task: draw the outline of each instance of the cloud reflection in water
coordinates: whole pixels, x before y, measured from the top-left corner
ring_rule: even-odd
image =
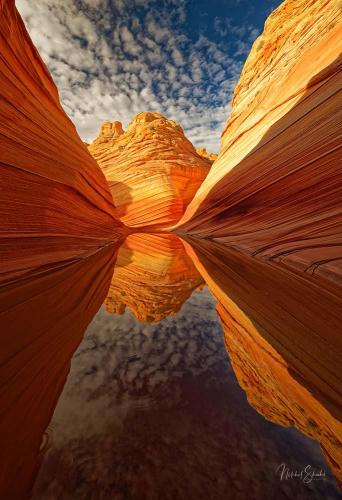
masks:
[[[247,494],[255,498],[338,498],[335,482],[316,442],[305,435],[319,441],[334,473],[340,475],[341,426],[339,412],[339,341],[335,328],[340,320],[339,298],[325,284],[250,258],[211,242],[182,241],[171,235],[129,235],[121,249],[109,247],[91,257],[49,270],[31,279],[26,277],[1,288],[1,326],[9,335],[1,355],[1,443],[1,487],[5,497],[22,498],[28,493],[42,458],[40,447],[44,443],[45,453],[33,494],[34,499],[83,499],[87,498],[158,499],[246,498]],[[281,481],[275,470],[282,462],[299,471],[309,463],[316,470],[324,469],[327,478],[306,484],[299,480]],[[104,305],[97,313],[78,348],[84,331],[106,296],[106,306],[123,291],[121,314],[107,313]],[[209,289],[219,301],[219,314],[224,327],[223,331],[215,311],[216,303]],[[237,379],[227,357],[226,344]],[[72,356],[71,371],[63,388]]]

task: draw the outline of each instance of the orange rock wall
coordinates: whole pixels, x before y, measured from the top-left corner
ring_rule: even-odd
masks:
[[[342,120],[340,89],[341,51],[342,47],[341,8],[339,0],[286,0],[267,20],[263,34],[255,41],[234,93],[231,115],[222,134],[222,146],[218,157],[180,222],[178,230],[202,238],[209,237],[261,258],[275,260],[310,273],[320,274],[332,280],[342,280],[342,170],[340,137]]]
[[[47,69],[32,43],[12,0],[0,0],[0,220],[0,250],[2,263],[2,274],[0,280],[9,280],[45,265],[51,265],[93,252],[108,241],[115,238],[115,232],[121,224],[114,219],[114,208],[111,195],[104,176],[80,139],[73,125],[60,105],[57,90]]]
[[[115,215],[126,225],[133,228],[161,229],[173,225],[178,221],[200,185],[208,173],[212,161],[198,155],[194,147],[186,138],[181,127],[173,121],[166,119],[158,113],[140,113],[133,120],[124,134],[111,131],[107,123],[103,125],[99,137],[89,146],[89,150],[100,166],[105,175],[110,187],[116,207]],[[113,122],[112,127],[117,127],[117,122]]]

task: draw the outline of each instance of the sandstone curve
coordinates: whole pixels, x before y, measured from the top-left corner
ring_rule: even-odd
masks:
[[[56,87],[46,67],[33,44],[15,7],[14,0],[0,0],[0,210],[0,249],[2,265],[1,281],[8,281],[37,271],[47,265],[53,265],[93,253],[109,241],[116,239],[121,223],[115,219],[113,201],[104,176],[78,135],[74,126],[61,107]]]
[[[223,132],[221,150],[207,177],[189,205],[176,231],[219,241],[262,259],[274,260],[311,274],[319,274],[330,280],[342,281],[342,179],[341,140],[342,108],[340,104],[342,31],[341,26],[341,9],[339,0],[287,0],[268,17],[263,34],[255,41],[235,90],[232,105],[232,112]]]
[[[155,230],[164,229],[175,224],[180,218],[209,171],[211,161],[199,155],[190,141],[186,138],[182,129],[175,121],[168,120],[158,113],[142,112],[137,115],[123,134],[119,122],[103,124],[99,135],[90,145],[89,150],[100,166],[109,184],[116,207],[115,214],[125,225],[133,228]]]

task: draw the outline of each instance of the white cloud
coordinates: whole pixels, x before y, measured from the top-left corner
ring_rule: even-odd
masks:
[[[172,53],[172,57],[174,62],[176,66],[181,66],[184,64],[184,60],[182,55],[180,51],[176,48],[173,48]]]
[[[241,61],[236,61],[224,49],[223,45],[215,42],[200,34],[197,41],[190,39],[184,25],[186,21],[186,0],[166,0],[164,11],[157,0],[116,0],[114,4],[108,0],[50,0],[17,0],[16,5],[22,16],[33,40],[50,70],[59,90],[62,104],[75,124],[82,139],[89,142],[96,136],[103,121],[121,120],[125,128],[137,112],[149,110],[155,110],[180,123],[189,139],[198,147],[205,146],[209,150],[218,151],[220,142],[220,134],[228,117],[230,97],[241,69]],[[228,20],[225,25],[215,20],[215,30],[238,29]],[[248,49],[247,43],[238,38],[235,47],[238,52],[245,54]],[[259,34],[252,26],[242,27],[251,40]],[[139,19],[133,9],[134,5],[139,5]]]

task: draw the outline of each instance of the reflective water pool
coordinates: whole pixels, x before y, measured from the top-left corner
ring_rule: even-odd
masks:
[[[133,234],[118,249],[106,248],[92,259],[56,271],[47,277],[46,294],[34,296],[31,283],[28,291],[29,303],[11,308],[13,335],[26,329],[27,341],[8,365],[7,375],[17,373],[8,383],[8,393],[13,394],[9,416],[4,418],[8,433],[8,470],[21,470],[29,488],[37,473],[33,491],[33,499],[222,499],[340,498],[335,478],[341,472],[340,373],[339,341],[336,328],[340,320],[339,298],[332,291],[277,265],[261,262],[211,242],[183,241],[172,235]],[[24,322],[20,306],[28,316]]]

